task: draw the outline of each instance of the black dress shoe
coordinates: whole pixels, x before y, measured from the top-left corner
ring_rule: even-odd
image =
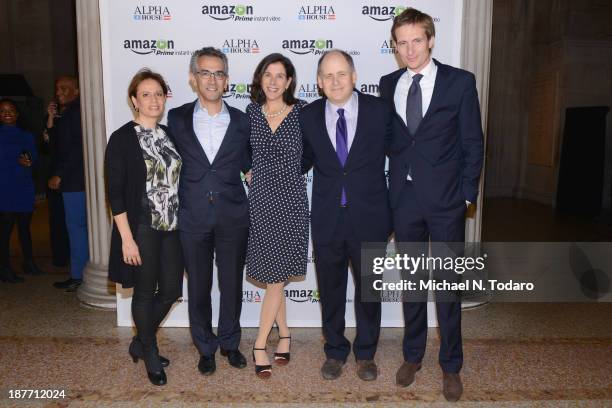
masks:
[[[41,275],[45,273],[45,272],[38,268],[38,267],[31,259],[23,262],[22,267],[24,275],[25,274],[37,275]]]
[[[216,366],[215,357],[213,353],[212,355],[206,356],[207,355],[202,355],[198,364],[198,368],[201,373],[206,376],[211,375],[216,371]]]
[[[64,281],[60,281],[53,283],[53,287],[60,289],[64,289],[67,291],[75,291],[82,283],[82,279],[76,279],[70,278]]]
[[[10,283],[20,283],[24,282],[24,278],[21,277],[16,275],[13,270],[8,267],[1,267],[0,270],[0,281]]]
[[[247,364],[246,360],[244,356],[238,349],[234,350],[227,350],[221,349],[220,354],[227,357],[230,365],[237,368],[244,368]]]
[[[137,363],[139,359],[143,359],[143,347],[142,343],[138,337],[134,336],[130,344],[129,349],[129,353],[135,363]],[[170,363],[168,359],[160,355],[159,354],[159,359],[160,363],[163,368],[168,367]]]

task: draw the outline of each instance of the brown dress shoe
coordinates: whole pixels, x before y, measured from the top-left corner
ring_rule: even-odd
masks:
[[[376,380],[378,372],[377,366],[374,360],[357,360],[357,374],[360,379],[364,381],[371,381]]]
[[[344,361],[328,358],[324,363],[321,368],[321,373],[324,379],[331,380],[338,378],[341,374],[342,370],[342,366],[344,365]]]
[[[405,361],[402,365],[398,370],[396,374],[396,384],[402,387],[406,387],[414,382],[416,372],[421,369],[421,363],[414,363]]]
[[[463,391],[463,387],[461,379],[459,373],[449,373],[443,372],[443,394],[447,401],[451,402],[455,402],[459,400],[461,396]]]

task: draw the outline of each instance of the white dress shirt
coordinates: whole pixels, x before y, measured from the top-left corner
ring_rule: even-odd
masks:
[[[330,140],[335,150],[336,150],[336,126],[339,115],[336,110],[343,108],[344,110],[344,115],[347,125],[347,151],[350,151],[356,132],[358,113],[358,97],[357,93],[353,91],[352,95],[345,105],[341,107],[333,104],[327,98],[325,112],[325,116],[326,126]]]
[[[423,76],[419,83],[421,89],[422,101],[422,116],[424,117],[430,105],[433,93],[437,71],[437,67],[431,57],[429,62],[419,73]],[[412,77],[418,73],[406,68],[406,72],[403,73],[398,81],[394,96],[395,109],[406,125],[406,105],[408,92],[413,80]],[[413,180],[410,174],[408,174],[407,179],[412,181]]]
[[[422,116],[424,117],[429,107],[432,98],[437,72],[437,67],[431,57],[429,62],[419,73],[423,75],[419,83],[420,85],[422,97]],[[398,81],[395,91],[394,98],[395,107],[398,114],[406,124],[406,102],[409,89],[412,83],[412,77],[418,73],[414,72],[407,68]]]
[[[224,103],[222,103],[222,110],[211,117],[206,108],[202,106],[198,100],[195,106],[193,117],[193,128],[198,140],[211,164],[213,162],[222,142],[230,122],[230,115]]]

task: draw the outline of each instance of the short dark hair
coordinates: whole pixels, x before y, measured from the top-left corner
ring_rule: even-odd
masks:
[[[168,87],[163,77],[159,74],[153,71],[148,68],[142,68],[135,74],[130,83],[128,87],[128,97],[130,97],[130,103],[131,101],[131,97],[136,97],[139,84],[145,80],[150,79],[154,80],[159,83],[162,89],[164,96],[167,96],[168,92]]]
[[[221,59],[224,65],[224,73],[228,76],[228,60],[226,55],[220,50],[216,48],[212,47],[203,47],[192,54],[190,61],[190,72],[195,75],[198,70],[197,62],[200,57],[215,57]]]
[[[391,30],[391,34],[394,41],[396,40],[395,30],[403,25],[416,24],[420,25],[424,28],[428,40],[435,36],[435,26],[432,17],[425,13],[411,7],[405,9],[402,13],[395,17],[393,23]]]
[[[261,81],[264,73],[270,64],[281,63],[284,67],[287,77],[292,79],[288,87],[283,94],[283,100],[286,104],[291,105],[295,104],[297,100],[294,95],[296,88],[296,84],[297,80],[295,68],[291,61],[286,57],[279,53],[272,53],[263,58],[257,66],[254,73],[251,88],[251,100],[262,106],[266,101],[266,97],[261,85]]]
[[[355,71],[355,67],[353,59],[346,51],[339,49],[332,49],[325,51],[321,56],[318,61],[317,68],[317,75],[321,74],[320,73],[322,63],[326,56],[330,54],[336,53],[339,54],[344,57],[353,72]]]

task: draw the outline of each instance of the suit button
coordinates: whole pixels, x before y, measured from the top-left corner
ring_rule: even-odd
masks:
[[[415,146],[415,140],[412,140],[412,141],[411,145],[414,146]]]
[[[348,174],[345,170],[343,173],[344,177],[345,176]]]
[[[212,169],[211,171],[212,173],[216,173],[216,169]]]

